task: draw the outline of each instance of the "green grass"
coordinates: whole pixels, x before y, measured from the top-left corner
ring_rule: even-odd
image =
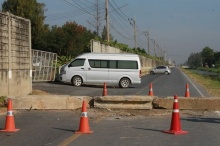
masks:
[[[5,96],[0,96],[0,107],[4,107],[4,103],[6,102],[4,102],[7,97]]]
[[[203,76],[196,73],[192,71],[184,69],[180,69],[191,78],[204,87],[209,93],[211,95],[214,97],[220,97],[220,82],[219,80],[215,80],[209,77]]]
[[[210,68],[200,67],[196,69],[209,72],[217,73],[220,73],[220,68]]]

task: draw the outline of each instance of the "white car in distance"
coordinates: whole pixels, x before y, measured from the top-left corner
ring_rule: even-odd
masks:
[[[155,68],[150,70],[149,72],[151,75],[158,74],[163,74],[167,75],[171,74],[171,69],[167,66],[158,66]]]

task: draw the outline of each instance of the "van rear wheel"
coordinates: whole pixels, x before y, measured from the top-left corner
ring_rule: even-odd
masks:
[[[82,78],[79,76],[75,76],[74,78],[73,76],[72,83],[74,86],[81,86],[82,84]]]
[[[119,85],[121,88],[125,88],[129,87],[129,86],[131,83],[130,79],[126,78],[122,78],[119,83]]]

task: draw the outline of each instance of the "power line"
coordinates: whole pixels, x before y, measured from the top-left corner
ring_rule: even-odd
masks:
[[[130,40],[132,40],[132,38],[130,38],[126,37],[122,34],[116,29],[114,27],[110,22],[110,24],[111,28],[115,30],[115,33],[116,32],[122,37],[125,39]]]
[[[139,27],[135,21],[135,31],[131,32],[131,30],[130,26],[128,22],[131,22],[131,18],[129,21],[129,17],[120,9],[128,4],[122,6],[118,6],[115,1],[116,0],[111,0],[109,3],[110,10],[109,11],[110,19],[114,21],[110,23],[109,22],[110,27],[121,37],[124,39],[129,40],[133,40],[130,38],[126,36],[131,36],[132,32],[136,38],[135,41],[135,48],[137,48],[137,46],[142,46],[140,47],[146,48],[144,44],[146,43],[146,39],[143,39],[143,32]],[[96,32],[98,24],[100,28],[100,26],[102,21],[104,21],[105,6],[105,2],[100,2],[98,5],[98,9],[94,1],[93,2],[88,0],[60,0],[63,2],[67,5],[74,9],[74,11],[58,13],[57,14],[49,15],[46,18],[47,21],[51,21],[61,19],[89,14],[89,15],[94,17],[96,21]],[[155,41],[154,44],[154,49],[158,48],[158,53],[159,51],[159,44],[157,47]],[[152,43],[148,43],[148,48],[149,52],[152,45]],[[91,21],[90,23],[89,21],[90,25],[92,25]],[[134,24],[133,22],[133,26],[134,28]],[[137,39],[138,37],[138,41],[137,43]]]

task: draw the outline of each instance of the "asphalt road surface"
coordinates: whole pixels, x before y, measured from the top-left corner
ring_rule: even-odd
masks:
[[[144,75],[142,78],[142,83],[138,85],[131,85],[131,87],[127,88],[120,88],[117,86],[108,86],[107,84],[107,91],[108,95],[148,95],[150,82],[153,86],[153,92],[155,96],[162,97],[172,96],[175,94],[179,96],[185,96],[186,84],[187,82],[189,85],[189,89],[191,97],[210,97],[210,96],[205,89],[185,75],[179,68],[172,68],[172,74],[168,75],[161,74],[151,75]],[[103,92],[103,85],[84,85],[80,87],[75,87],[70,84],[68,84],[57,82],[52,82],[46,83],[42,82],[38,83],[33,83],[33,90],[40,90],[53,94],[63,95],[82,96],[101,96]]]
[[[164,130],[170,130],[171,116],[171,110],[164,113],[158,113],[155,115],[148,115],[146,110],[138,111],[143,113],[122,112],[116,113],[117,112],[107,110],[103,112],[93,109],[89,109],[88,112],[90,130],[94,130],[92,134],[75,134],[75,131],[79,130],[80,110],[69,111],[40,111],[36,110],[26,111],[18,111],[14,112],[16,128],[21,130],[14,133],[10,133],[0,132],[0,146],[65,146],[73,146],[147,146],[145,145],[154,146],[216,146],[220,144],[220,121],[219,113],[206,111],[200,112],[199,111],[193,112],[188,112],[180,113],[181,117],[181,130],[189,132],[188,134],[180,135],[176,135],[163,133]],[[0,127],[4,129],[5,115],[0,115]]]

